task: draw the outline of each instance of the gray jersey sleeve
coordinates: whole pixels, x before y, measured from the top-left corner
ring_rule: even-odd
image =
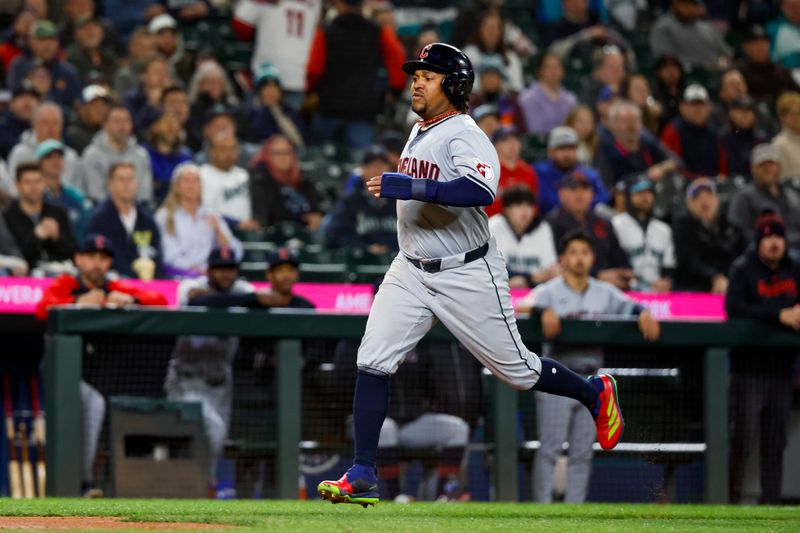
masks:
[[[526,303],[532,304],[539,309],[551,308],[553,304],[553,283],[547,283],[541,284],[534,288],[525,298]]]
[[[635,310],[639,308],[639,304],[627,296],[618,288],[608,283],[603,283],[603,286],[609,294],[609,305],[608,314],[619,315],[634,315]]]
[[[460,132],[450,140],[449,146],[452,159],[460,177],[467,177],[490,193],[493,200],[498,186],[500,170],[499,162],[495,148],[480,130],[467,129]]]

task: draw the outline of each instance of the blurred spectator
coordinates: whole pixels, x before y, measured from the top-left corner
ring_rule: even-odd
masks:
[[[499,58],[505,66],[505,71],[508,78],[508,88],[515,93],[521,92],[524,87],[522,65],[519,57],[515,51],[507,47],[504,40],[505,25],[500,12],[495,9],[490,9],[483,14],[479,22],[476,33],[472,37],[470,44],[464,47],[463,51],[470,59],[476,72],[480,72],[482,63],[489,57]],[[480,80],[476,79],[473,89],[475,92],[482,90]]]
[[[408,136],[400,131],[392,130],[384,130],[378,137],[378,144],[386,150],[391,171],[393,171],[398,168],[400,157],[405,147]]]
[[[189,98],[186,92],[180,86],[173,85],[166,88],[162,91],[161,102],[161,108],[165,113],[174,115],[182,129],[185,130],[189,122],[190,112]],[[202,129],[202,124],[199,125],[200,129]],[[187,135],[190,133],[184,131]]]
[[[647,78],[641,74],[632,74],[626,78],[622,85],[620,93],[622,97],[638,105],[641,111],[643,125],[652,135],[658,135],[660,128],[660,122],[662,111],[662,106],[653,98]]]
[[[800,92],[788,92],[779,97],[776,107],[782,129],[773,139],[773,144],[780,154],[781,174],[782,179],[800,176]]]
[[[793,401],[792,387],[798,346],[779,348],[760,349],[741,346],[732,349],[730,355],[732,418],[730,469],[730,496],[732,504],[742,501],[745,466],[758,444],[761,493],[758,503],[776,505],[783,503],[781,495],[784,456]],[[755,319],[786,327],[800,333],[800,265],[787,251],[786,228],[781,218],[773,213],[759,216],[755,232],[755,246],[736,260],[731,269],[730,282],[725,301],[727,314],[731,318]]]
[[[510,288],[526,288],[535,286],[556,276],[560,273],[552,230],[548,222],[542,220],[533,191],[523,185],[515,185],[505,189],[501,195],[502,203],[502,212],[489,218],[489,228],[497,243],[497,247],[506,259]]]
[[[772,106],[781,94],[788,91],[799,91],[800,88],[793,78],[791,73],[785,66],[774,63],[770,58],[770,46],[769,37],[762,26],[753,26],[745,33],[742,49],[744,56],[739,64],[739,68],[745,79],[751,95],[755,100],[768,102]]]
[[[0,215],[0,276],[25,276],[28,272],[28,268],[27,263],[23,257],[15,241],[14,237],[9,230],[4,218]]]
[[[191,163],[184,163],[175,168],[167,198],[154,216],[161,233],[164,256],[164,265],[167,275],[195,277],[206,273],[208,257],[214,248],[228,249],[234,258],[242,258],[242,244],[233,235],[225,220],[218,214],[207,209],[203,204],[203,193],[199,167]]]
[[[322,219],[319,194],[313,182],[303,178],[299,164],[299,158],[296,150],[285,136],[275,135],[266,141],[255,161],[251,183],[251,192],[254,218],[263,226],[269,226],[280,222],[289,221],[304,224],[309,230],[314,231],[318,228]]]
[[[158,227],[152,215],[136,203],[138,183],[135,166],[128,162],[120,161],[112,164],[108,172],[107,182],[108,198],[98,205],[91,215],[86,228],[87,234],[97,234],[106,237],[110,243],[113,259],[113,268],[120,276],[145,280],[163,277],[161,238]]]
[[[59,141],[51,139],[41,142],[37,148],[36,155],[44,180],[46,188],[44,197],[46,202],[61,207],[67,212],[73,233],[79,241],[82,237],[85,225],[87,221],[88,213],[85,204],[84,196],[76,189],[62,182],[62,176],[64,172],[64,154],[65,146]]]
[[[539,207],[542,215],[546,215],[559,205],[559,190],[565,176],[574,172],[581,174],[587,181],[593,190],[591,206],[593,208],[599,203],[609,203],[610,199],[608,192],[596,170],[579,162],[578,157],[578,150],[579,140],[575,130],[567,126],[555,127],[551,132],[548,141],[547,158],[533,165],[539,182]]]
[[[321,0],[311,0],[296,3],[282,2],[260,2],[256,0],[240,0],[234,9],[233,27],[238,38],[244,40],[256,40],[250,64],[252,73],[257,73],[263,64],[270,63],[281,73],[282,88],[284,92],[284,103],[292,109],[299,110],[305,93],[307,65],[315,29],[319,24],[319,19],[322,9]]]
[[[515,94],[507,89],[508,81],[505,68],[500,57],[491,56],[484,59],[477,73],[476,82],[480,82],[481,90],[473,91],[469,99],[469,107],[477,107],[487,103],[493,105],[497,108],[501,125],[507,126],[512,125],[516,127],[521,131],[525,131],[525,119]]]
[[[126,161],[134,166],[138,183],[137,192],[137,200],[147,202],[153,201],[153,175],[147,151],[137,143],[136,138],[133,134],[133,125],[129,111],[125,107],[115,106],[110,110],[102,131],[94,138],[83,154],[82,160],[86,186],[85,191],[87,196],[96,202],[103,200],[107,195],[106,185],[109,169],[115,162]]]
[[[779,150],[769,144],[761,144],[753,149],[751,159],[751,172],[754,180],[735,194],[730,203],[727,215],[730,222],[739,227],[747,240],[751,243],[753,236],[752,230],[761,212],[768,210],[777,213],[785,220],[786,230],[786,239],[790,247],[794,249],[800,248],[800,192],[787,184],[780,181],[781,169]]]
[[[473,118],[478,126],[487,136],[491,138],[495,131],[501,127],[499,111],[495,105],[491,104],[485,104],[475,108],[472,112]]]
[[[728,158],[729,175],[734,176],[744,176],[750,179],[750,157],[752,149],[759,144],[769,142],[770,137],[767,131],[756,126],[756,119],[755,104],[750,97],[739,98],[729,103],[727,111],[727,124],[723,130],[722,143]]]
[[[405,87],[406,75],[401,69],[405,56],[405,51],[391,27],[380,27],[362,16],[362,0],[335,0],[338,16],[325,26],[316,30],[306,71],[307,91],[319,95],[319,107],[312,123],[312,131],[317,141],[333,141],[341,133],[341,139],[349,148],[364,149],[373,142],[375,118],[383,111],[384,90],[378,82],[379,69],[385,66],[389,90],[400,91]],[[283,69],[281,63],[273,62],[279,68]],[[269,59],[264,57],[257,65]]]
[[[545,53],[541,58],[537,70],[537,80],[520,94],[518,101],[525,116],[526,128],[528,133],[546,134],[555,127],[562,124],[577,103],[576,96],[570,91],[563,87],[564,69],[560,59],[553,54]]]
[[[28,72],[36,65],[44,65],[52,77],[51,99],[67,108],[71,108],[72,104],[79,98],[80,85],[78,79],[77,72],[74,67],[58,58],[59,48],[57,31],[55,25],[47,20],[37,20],[31,27],[28,37],[28,50],[14,59],[6,75],[6,84],[13,90],[19,88]]]
[[[69,126],[65,136],[69,145],[79,153],[83,153],[86,148],[92,141],[95,136],[106,122],[111,108],[111,97],[109,91],[101,85],[88,85],[81,91],[81,104]]]
[[[214,61],[206,61],[199,66],[193,75],[189,84],[188,97],[190,105],[190,116],[186,128],[188,132],[200,132],[207,116],[216,109],[223,109],[235,116],[237,113],[239,102],[231,82],[220,65]],[[194,141],[199,137],[195,134],[191,134]]]
[[[226,109],[220,107],[214,108],[209,112],[202,129],[202,135],[200,141],[200,149],[195,153],[194,160],[196,163],[201,164],[208,162],[211,142],[212,139],[222,133],[228,134],[240,139],[239,128],[235,117]],[[238,145],[238,150],[237,165],[243,168],[249,168],[251,164],[251,160],[261,147],[255,145],[251,145],[241,140]],[[190,143],[189,148],[193,147]]]
[[[157,0],[156,3],[161,9],[160,13],[166,13],[170,15],[180,22],[184,26],[190,26],[200,21],[205,20],[214,13],[214,6],[230,7],[230,2],[215,0],[181,0]]]
[[[710,122],[720,131],[727,124],[728,112],[732,102],[750,97],[747,83],[740,70],[731,68],[722,73],[720,80],[719,99],[718,103],[714,104]],[[754,104],[753,111],[756,115],[756,123],[759,128],[767,132],[771,137],[774,133],[774,120],[767,113],[763,113]]]
[[[620,92],[609,87],[602,87],[598,93],[594,105],[594,111],[598,121],[600,130],[604,131],[609,129],[609,113],[614,104],[622,100]]]
[[[590,235],[577,231],[566,235],[559,245],[559,258],[564,274],[537,287],[523,301],[523,307],[533,307],[539,312],[542,331],[546,340],[542,348],[542,356],[552,358],[574,371],[583,375],[596,373],[603,365],[604,355],[602,346],[579,346],[571,343],[561,334],[561,318],[569,318],[613,315],[628,318],[636,317],[638,328],[646,340],[657,340],[660,334],[660,327],[648,310],[625,295],[613,286],[591,277],[596,256],[592,249],[593,244]],[[588,493],[596,429],[591,416],[577,400],[536,392],[537,423],[541,446],[536,456],[534,468],[534,499],[541,503],[552,503],[557,459],[563,456],[564,443],[569,442],[569,452],[564,500],[571,504],[584,502]]]
[[[727,154],[721,142],[719,132],[710,124],[711,106],[709,96],[705,88],[697,83],[686,87],[680,107],[680,116],[675,118],[662,129],[661,140],[664,145],[683,160],[685,176],[690,179],[700,176],[726,176],[728,172],[728,163]]]
[[[580,101],[587,104],[591,104],[595,103],[599,96],[602,89],[606,88],[614,94],[618,94],[626,75],[626,68],[625,57],[617,46],[604,46],[597,56],[591,79],[582,81],[583,88],[579,96]]]
[[[138,86],[140,82],[140,77],[145,68],[149,63],[157,54],[155,41],[155,37],[149,33],[146,27],[139,27],[131,34],[128,46],[128,53],[124,63],[119,68],[115,74],[113,80],[113,87],[115,92],[119,95],[126,95],[131,91],[135,90]]]
[[[188,84],[195,67],[194,55],[185,49],[183,39],[178,33],[178,26],[176,20],[168,14],[162,14],[153,18],[148,24],[148,31],[155,36],[156,51],[165,59],[175,75],[184,85]]]
[[[164,58],[157,56],[150,59],[140,72],[140,83],[137,88],[128,92],[124,98],[124,104],[129,110],[134,120],[136,131],[144,130],[144,124],[155,114],[160,105],[162,92],[174,83],[172,77],[169,66]]]
[[[142,146],[148,154],[152,176],[153,197],[157,200],[162,200],[166,194],[174,170],[178,165],[192,160],[192,151],[182,143],[182,135],[180,123],[175,113],[161,112],[149,127],[146,137],[146,141]]]
[[[544,24],[540,31],[540,36],[543,46],[548,46],[555,42],[570,36],[583,30],[592,29],[597,33],[601,33],[603,30],[598,11],[590,11],[588,0],[562,0],[561,3],[562,14],[560,19],[551,23]]]
[[[361,183],[340,197],[331,210],[324,225],[326,247],[333,248],[361,249],[376,254],[398,251],[397,234],[397,221],[396,204],[395,199],[377,198],[367,192],[365,185],[367,181],[373,177],[392,170],[386,150],[379,146],[372,146],[364,155],[358,174]]]
[[[86,85],[92,76],[99,74],[106,80],[110,80],[116,70],[118,63],[118,58],[114,50],[107,46],[104,41],[104,29],[100,20],[87,13],[74,21],[74,43],[69,46],[66,51],[66,60],[77,69],[81,82],[81,86]]]
[[[587,165],[591,165],[595,158],[599,142],[599,134],[595,122],[595,118],[591,108],[585,105],[581,104],[573,108],[564,121],[564,125],[574,129],[578,137],[577,160],[580,164]]]
[[[16,167],[23,162],[35,161],[36,149],[41,142],[48,139],[63,141],[63,115],[60,107],[53,103],[43,103],[37,107],[32,116],[31,129],[24,132],[19,138],[19,142],[11,151],[9,155],[8,164],[10,175],[15,175]],[[84,178],[78,154],[71,147],[65,147],[65,171],[63,177],[64,182],[75,187],[80,191],[84,192]]]
[[[305,124],[297,111],[293,109],[283,102],[283,88],[281,78],[276,68],[270,64],[265,64],[260,66],[254,77],[254,94],[252,102],[246,112],[246,121],[248,125],[248,137],[250,141],[260,143],[275,134],[280,133],[286,135],[295,146],[302,149],[309,141],[309,135]]]
[[[17,14],[13,25],[3,37],[3,41],[0,45],[0,84],[4,81],[11,64],[15,58],[23,54],[27,46],[27,41],[30,30],[36,19],[36,17],[31,10],[25,9]]]
[[[102,29],[103,35],[102,43],[104,47],[108,49],[117,57],[121,56],[125,54],[124,44],[118,33],[116,28],[111,20],[104,18],[98,16],[94,0],[66,0],[64,3],[64,11],[65,19],[61,27],[60,34],[60,39],[63,47],[67,48],[74,43],[75,30],[87,17],[95,19]]]
[[[31,271],[38,268],[46,275],[58,274],[70,269],[72,256],[76,249],[76,243],[66,211],[62,208],[44,201],[46,185],[38,163],[32,162],[20,164],[16,170],[16,184],[18,196],[3,213],[6,223]]]
[[[31,127],[31,121],[35,111],[39,103],[39,98],[37,93],[29,87],[23,87],[13,91],[8,107],[0,116],[0,157],[4,158],[8,157],[12,149],[19,141],[24,132]]]
[[[533,194],[538,194],[539,187],[536,173],[532,167],[520,157],[521,149],[521,144],[518,132],[514,126],[504,126],[496,131],[491,138],[497,152],[500,163],[500,175],[497,188],[495,201],[483,209],[489,217],[500,213],[503,209],[501,198],[503,190],[519,185],[526,186]]]
[[[43,63],[35,63],[26,74],[21,85],[24,86],[29,86],[34,90],[41,101],[53,101],[50,96],[53,86],[53,81],[52,74]],[[70,107],[57,102],[64,113],[65,117],[69,117]]]
[[[649,40],[652,53],[656,57],[668,54],[675,55],[686,67],[699,67],[714,70],[727,67],[732,56],[732,49],[726,44],[722,32],[709,21],[704,19],[705,9],[700,0],[671,0],[671,9],[656,20],[650,32]]]
[[[679,115],[679,107],[685,87],[686,83],[684,70],[682,65],[676,57],[669,55],[658,57],[654,69],[656,82],[654,92],[654,96],[662,107],[662,112],[660,117],[659,132],[662,127],[671,120]]]
[[[555,242],[561,242],[570,231],[581,230],[590,236],[595,256],[595,261],[591,272],[598,278],[626,291],[634,277],[626,254],[620,246],[611,223],[595,214],[591,209],[593,199],[592,184],[581,172],[571,172],[562,179],[559,191],[560,205],[545,217],[552,229]]]
[[[631,283],[631,290],[662,293],[671,292],[676,261],[672,230],[669,225],[653,217],[653,209],[655,202],[654,184],[643,174],[628,181],[626,189],[626,212],[619,213],[613,217],[612,224],[621,247],[627,254],[635,276]]]
[[[720,213],[720,200],[717,194],[715,182],[707,178],[698,178],[688,185],[686,192],[687,213],[675,221],[674,237],[677,265],[675,277],[675,288],[680,291],[725,293],[728,285],[728,272],[733,261],[746,248],[746,241],[738,227],[730,223],[724,213]]]
[[[202,181],[203,199],[203,205],[212,212],[223,216],[239,229],[246,230],[258,229],[259,225],[254,219],[252,214],[251,189],[251,179],[247,170],[236,166],[238,143],[237,138],[228,133],[222,132],[212,139],[209,154],[209,162],[200,166],[200,176]]]
[[[645,171],[650,179],[657,182],[664,178],[667,174],[678,169],[678,163],[656,138],[643,131],[641,119],[641,112],[637,106],[629,102],[617,102],[609,112],[610,135],[602,136],[596,160],[596,165],[607,187],[612,187],[626,176]]]
[[[767,32],[770,38],[771,47],[770,56],[773,61],[789,69],[795,69],[800,67],[800,45],[797,35],[800,30],[800,0],[780,0],[781,15],[767,25]]]

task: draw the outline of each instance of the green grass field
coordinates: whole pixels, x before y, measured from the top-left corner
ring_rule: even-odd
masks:
[[[790,532],[800,532],[800,507],[754,507],[667,505],[593,504],[580,506],[497,503],[446,504],[436,503],[401,505],[388,503],[367,509],[353,505],[335,505],[319,501],[286,501],[108,500],[53,499],[16,501],[5,499],[0,501],[0,529],[3,529],[3,516],[114,516],[133,521],[182,522],[200,522],[240,526],[240,531],[296,532],[442,532],[469,533],[487,531],[510,533],[529,531],[593,533],[609,532],[620,533],[625,532],[648,533],[665,531]]]

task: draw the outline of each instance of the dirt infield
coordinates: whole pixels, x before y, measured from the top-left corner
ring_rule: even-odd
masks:
[[[232,527],[223,525],[180,522],[129,522],[117,517],[34,517],[0,517],[0,530],[8,529],[21,530],[46,530],[57,531],[80,530],[203,530],[226,529]]]

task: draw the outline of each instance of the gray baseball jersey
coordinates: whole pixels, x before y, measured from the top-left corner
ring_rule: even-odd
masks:
[[[418,123],[413,128],[398,165],[398,171],[416,178],[426,178],[446,182],[465,176],[484,188],[494,198],[498,183],[500,166],[496,150],[488,138],[469,115],[459,114],[446,119],[422,132]],[[484,244],[489,239],[488,218],[482,207],[452,207],[412,200],[397,202],[399,247],[403,253],[412,258],[439,258],[467,252]]]
[[[493,374],[514,388],[525,390],[534,387],[541,371],[541,360],[523,345],[518,331],[510,298],[506,265],[489,233],[486,215],[482,207],[458,208],[410,200],[398,202],[398,234],[401,251],[392,263],[375,298],[358,354],[358,368],[369,372],[390,375],[396,372],[404,357],[437,321],[441,321],[460,342]],[[415,126],[403,151],[398,170],[417,178],[434,179],[445,182],[467,177],[494,196],[498,183],[499,161],[493,145],[471,118],[465,115],[455,115],[422,130],[419,125]],[[434,268],[423,269],[411,259],[437,260]]]
[[[523,300],[523,305],[531,305],[541,309],[550,308],[561,318],[586,318],[611,315],[622,316],[631,316],[639,308],[639,304],[629,298],[621,291],[609,283],[591,278],[585,291],[579,292],[570,287],[565,281],[563,277],[559,276],[534,288]],[[560,344],[544,343],[542,349],[544,356],[557,358],[574,370],[592,372],[602,364],[603,351],[601,347],[582,346],[576,347]]]

